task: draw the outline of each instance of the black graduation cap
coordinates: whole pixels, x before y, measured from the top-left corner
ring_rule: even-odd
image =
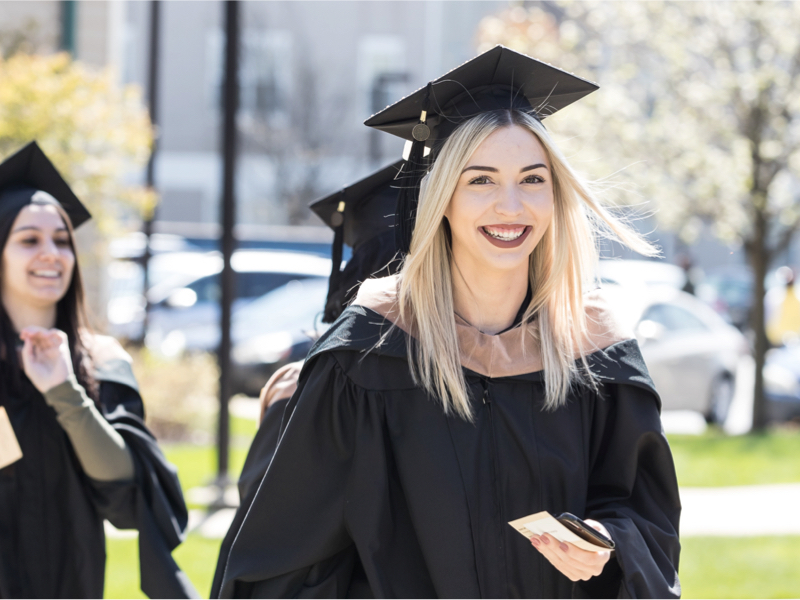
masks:
[[[0,219],[5,219],[15,214],[22,208],[32,202],[35,192],[42,191],[53,197],[61,206],[70,218],[73,228],[77,228],[92,217],[35,141],[32,141],[0,164]]]
[[[335,320],[355,293],[360,282],[374,275],[388,275],[396,271],[400,261],[395,261],[396,249],[394,236],[395,212],[397,202],[398,190],[394,185],[394,180],[399,171],[403,161],[397,161],[336,192],[312,203],[310,207],[334,232],[332,252],[332,269],[323,321],[329,323]],[[344,270],[340,270],[344,243],[353,248],[353,253]]]
[[[436,150],[460,123],[481,113],[502,109],[514,109],[524,111],[541,120],[598,89],[596,84],[550,65],[504,47],[496,47],[463,64],[367,119],[366,125],[408,140],[412,145],[400,179],[404,179],[397,211],[398,245],[407,253],[413,229],[419,181],[427,168],[423,161],[425,146]]]

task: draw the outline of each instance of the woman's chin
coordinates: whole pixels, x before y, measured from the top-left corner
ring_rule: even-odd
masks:
[[[30,291],[26,296],[25,302],[30,306],[42,309],[50,308],[61,300],[66,295],[66,290],[60,289],[52,289],[38,289]]]

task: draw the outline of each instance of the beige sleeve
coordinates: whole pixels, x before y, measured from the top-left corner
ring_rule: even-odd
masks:
[[[45,401],[56,410],[58,421],[69,437],[81,465],[88,476],[96,480],[109,481],[127,480],[134,478],[134,466],[131,454],[123,438],[105,419],[73,375],[66,381],[44,393]]]

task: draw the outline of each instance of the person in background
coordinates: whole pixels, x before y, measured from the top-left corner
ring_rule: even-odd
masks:
[[[795,343],[800,339],[800,298],[798,298],[794,270],[786,265],[777,269],[777,276],[783,279],[784,285],[774,287],[767,292],[765,302],[768,339],[772,345],[778,347]]]
[[[91,333],[86,320],[82,283],[72,231],[91,216],[38,146],[33,141],[0,164],[0,429],[4,438],[0,460],[0,598],[101,598],[104,590],[105,555],[104,518],[120,529],[138,529],[142,589],[149,597],[197,597],[197,593],[173,560],[170,552],[182,541],[188,515],[175,468],[167,462],[144,423],[144,410],[129,356],[115,339]]]
[[[365,280],[395,274],[400,265],[393,228],[393,217],[398,194],[395,179],[402,163],[398,161],[373,173],[335,193],[313,202],[310,208],[334,231],[332,271],[329,281],[329,293],[322,311],[324,324],[334,322],[354,298],[360,286]],[[283,366],[272,375],[260,392],[260,426],[250,448],[238,481],[240,504],[234,517],[233,523],[222,543],[220,557],[225,557],[246,514],[270,462],[278,441],[283,413],[290,398],[297,388],[298,380],[304,361],[296,361]],[[345,243],[353,249],[351,258],[342,270],[341,261]],[[218,589],[224,565],[219,564],[212,589]]]

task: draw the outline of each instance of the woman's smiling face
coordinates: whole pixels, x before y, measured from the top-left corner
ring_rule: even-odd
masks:
[[[23,208],[17,215],[2,253],[2,270],[0,274],[3,303],[12,302],[16,304],[24,303],[36,307],[46,307],[54,305],[64,296],[70,284],[75,262],[75,258],[70,241],[69,231],[55,206],[31,204]]]
[[[470,158],[460,177],[445,214],[451,228],[453,257],[459,268],[478,274],[489,271],[527,269],[529,257],[551,223],[554,207],[554,200],[551,167],[544,148],[533,133],[516,124],[496,130],[484,140]]]

